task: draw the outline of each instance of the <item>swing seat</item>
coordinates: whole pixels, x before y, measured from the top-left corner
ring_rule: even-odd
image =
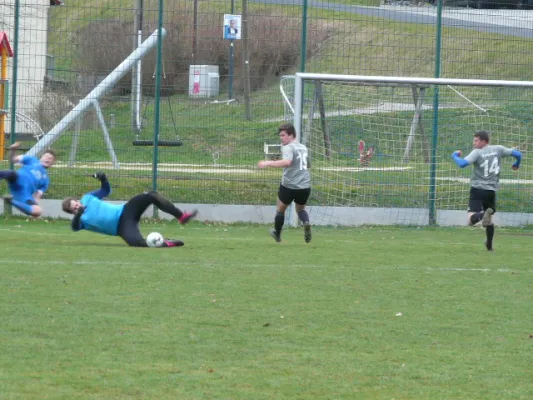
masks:
[[[180,140],[168,141],[162,140],[157,142],[157,145],[163,147],[175,147],[182,146],[182,141]],[[135,140],[132,142],[133,146],[154,146],[154,141],[152,140]]]

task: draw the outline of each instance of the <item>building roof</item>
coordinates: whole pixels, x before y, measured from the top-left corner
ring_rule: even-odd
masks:
[[[9,57],[13,57],[13,52],[7,36],[6,32],[2,31],[0,31],[0,49],[5,47],[7,49],[8,55]]]

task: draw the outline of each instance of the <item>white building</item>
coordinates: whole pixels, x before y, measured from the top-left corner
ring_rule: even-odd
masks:
[[[50,7],[50,0],[20,0],[19,15],[19,38],[17,52],[18,59],[17,78],[17,115],[33,116],[37,107],[43,97],[44,80],[46,72],[46,66],[48,23],[48,11]],[[0,30],[5,31],[14,50],[16,44],[15,31],[15,0],[0,0]],[[12,86],[13,79],[13,58],[9,58],[9,79]],[[18,126],[23,123],[17,122],[16,132],[27,131],[27,126]],[[6,123],[6,132],[10,133],[11,125],[9,114]],[[10,92],[10,102],[12,100]]]

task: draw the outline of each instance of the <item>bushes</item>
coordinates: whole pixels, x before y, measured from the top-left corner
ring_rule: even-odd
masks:
[[[195,35],[191,8],[180,4],[179,8],[166,13],[164,26],[167,32],[163,47],[163,66],[162,95],[168,95],[188,92],[189,66],[194,62],[200,65],[218,65],[221,79],[220,83],[222,88],[227,84],[229,60],[229,41],[223,39],[222,30],[223,13],[199,13],[197,30]],[[265,11],[260,15],[249,16],[248,27],[251,90],[255,90],[264,86],[272,78],[292,70],[298,65],[300,53],[300,18],[276,15]],[[74,36],[77,52],[73,65],[85,77],[108,74],[130,54],[134,45],[134,27],[132,22],[102,20],[92,22],[78,30]],[[332,32],[325,27],[311,21],[308,26],[307,47],[307,57],[312,56]],[[143,92],[148,95],[153,94],[155,84],[156,52],[152,51],[143,61]],[[234,45],[234,88],[237,93],[242,89],[243,55],[243,40],[235,40]],[[131,85],[131,74],[127,74],[116,87],[124,93],[129,93]],[[144,40],[157,28],[156,20],[145,23],[143,35]],[[196,36],[198,52],[193,62],[193,41]]]

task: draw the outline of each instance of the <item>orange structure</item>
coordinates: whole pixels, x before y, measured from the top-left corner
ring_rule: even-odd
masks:
[[[0,30],[0,54],[1,58],[0,81],[0,160],[4,160],[5,144],[5,123],[6,115],[8,112],[9,85],[8,76],[8,57],[13,57],[13,52],[6,33]]]

